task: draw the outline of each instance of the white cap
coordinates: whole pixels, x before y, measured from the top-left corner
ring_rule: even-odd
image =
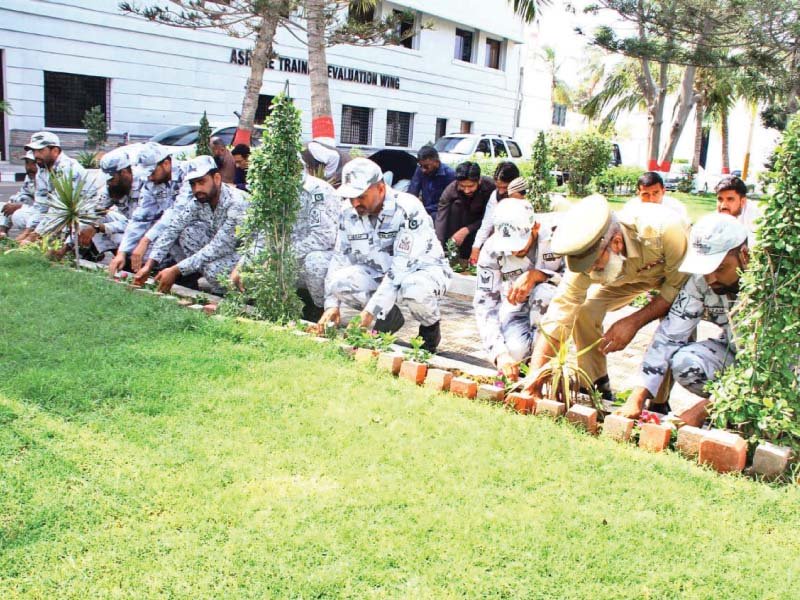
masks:
[[[24,156],[25,161],[26,160],[35,161],[35,157],[32,150],[28,150]]]
[[[600,253],[602,243],[609,241],[603,239],[611,223],[611,212],[607,201],[603,195],[595,194],[577,201],[563,216],[561,220],[562,226],[556,229],[551,242],[552,252],[566,257],[567,266],[571,271],[579,273],[589,271]]]
[[[494,227],[493,248],[500,252],[515,252],[524,248],[530,237],[531,229],[535,222],[535,212],[528,200],[512,198],[505,198],[495,208],[493,223]]]
[[[132,160],[126,148],[120,147],[107,152],[100,161],[99,166],[103,173],[106,180],[107,181],[114,177],[121,170],[132,166]]]
[[[360,157],[352,160],[343,167],[342,174],[342,184],[336,191],[338,195],[344,198],[355,198],[362,195],[368,188],[382,180],[382,173],[381,168],[371,160]]]
[[[711,213],[701,218],[692,229],[686,255],[679,269],[682,272],[703,275],[709,274],[716,270],[729,251],[737,248],[747,241],[748,237],[747,229],[733,216],[722,213]]]
[[[218,169],[218,167],[213,157],[206,155],[201,155],[188,162],[187,168],[186,179],[189,181],[202,177],[210,171]]]
[[[156,142],[147,142],[141,148],[137,160],[137,165],[143,176],[148,177],[152,174],[158,164],[172,155],[168,148]]]

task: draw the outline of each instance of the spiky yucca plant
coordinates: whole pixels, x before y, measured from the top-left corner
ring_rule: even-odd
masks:
[[[577,365],[577,359],[597,346],[603,338],[600,338],[589,346],[577,352],[575,362],[571,361],[569,355],[569,337],[562,332],[559,346],[556,348],[555,339],[540,328],[538,333],[544,336],[551,348],[555,354],[547,363],[529,374],[512,387],[511,391],[525,390],[541,379],[544,383],[543,389],[548,399],[565,403],[566,411],[577,402],[580,389],[584,388],[590,391],[589,396],[594,407],[599,411],[605,410],[601,399],[597,394],[591,393],[594,388],[594,383],[588,374],[582,368]]]
[[[53,184],[53,190],[43,203],[48,207],[43,228],[44,236],[60,236],[65,234],[72,237],[74,249],[75,263],[76,269],[79,264],[79,253],[78,234],[82,225],[90,225],[98,220],[99,216],[96,200],[93,195],[85,193],[86,180],[83,178],[73,179],[72,174],[51,173],[50,177]]]

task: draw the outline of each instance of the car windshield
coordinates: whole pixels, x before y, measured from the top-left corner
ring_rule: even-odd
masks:
[[[193,125],[184,125],[175,127],[154,136],[149,140],[168,146],[184,146],[196,143],[198,135],[199,126]]]
[[[442,137],[434,143],[434,148],[439,152],[444,152],[458,154],[468,155],[472,154],[475,140],[470,138],[452,137]]]

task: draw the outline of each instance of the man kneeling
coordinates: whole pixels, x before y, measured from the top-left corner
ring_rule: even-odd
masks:
[[[689,248],[679,271],[692,274],[679,293],[665,318],[660,324],[646,353],[638,377],[638,383],[625,404],[615,412],[634,419],[640,415],[647,399],[657,397],[660,388],[671,386],[671,378],[696,395],[708,398],[705,384],[734,362],[736,353],[728,315],[737,302],[740,271],[746,268],[749,260],[747,229],[731,215],[717,213],[704,216],[692,229]],[[721,327],[723,331],[718,338],[695,342],[690,341],[701,319],[705,319]],[[698,411],[693,407],[692,412],[677,416],[692,426],[701,424],[705,417],[704,411]]]
[[[420,323],[419,334],[423,339],[425,349],[433,353],[441,340],[439,300],[446,292],[453,273],[436,238],[432,220],[417,197],[391,189],[384,181],[380,167],[369,159],[357,158],[345,165],[342,174],[343,185],[336,190],[339,195],[350,200],[350,207],[345,207],[340,217],[338,236],[325,281],[325,312],[318,323],[322,328],[328,323],[339,324],[341,303],[361,311],[361,326],[382,331],[398,331],[405,321],[397,305],[405,306]]]
[[[189,161],[186,177],[191,187],[192,198],[188,202],[175,205],[175,211],[159,236],[145,265],[136,275],[136,282],[146,281],[147,275],[171,252],[185,257],[176,264],[159,272],[155,278],[159,291],[168,292],[179,278],[201,273],[206,279],[214,293],[223,293],[226,279],[238,261],[236,229],[244,222],[247,206],[246,194],[235,188],[222,183],[221,176],[213,159],[208,156],[201,156]]]
[[[477,285],[473,305],[482,342],[491,360],[506,377],[515,380],[519,377],[519,363],[530,357],[532,345],[541,319],[554,295],[564,269],[563,258],[555,256],[550,249],[550,239],[555,226],[538,222],[531,204],[526,199],[506,198],[497,205],[493,222],[494,232],[481,248],[477,264]]]

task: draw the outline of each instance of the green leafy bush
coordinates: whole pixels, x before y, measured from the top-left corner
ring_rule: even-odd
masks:
[[[637,166],[627,166],[622,165],[611,167],[599,174],[594,176],[592,180],[592,184],[595,190],[604,194],[626,195],[635,193],[637,190],[637,182],[642,173],[642,169]]]
[[[86,169],[94,169],[98,168],[97,153],[89,151],[81,151],[76,155],[76,159],[79,164]]]
[[[586,194],[588,186],[593,177],[605,171],[608,167],[612,151],[612,143],[608,137],[596,130],[591,129],[579,132],[560,131],[551,133],[548,145],[556,168],[569,174],[567,185],[571,194],[581,196]]]
[[[91,108],[85,112],[82,121],[83,126],[87,131],[87,139],[86,143],[87,147],[92,149],[100,147],[107,141],[108,125],[106,116],[99,105]]]
[[[711,386],[714,399],[712,418],[717,426],[739,430],[752,442],[767,440],[800,448],[800,371],[800,287],[798,277],[800,270],[800,220],[796,217],[800,211],[800,114],[792,119],[776,152],[775,171],[775,192],[766,200],[763,220],[757,234],[758,243],[751,251],[751,261],[741,279],[740,304],[733,319],[738,351],[735,365],[724,372]]]
[[[300,112],[285,95],[279,94],[273,101],[273,111],[266,119],[262,145],[251,153],[248,174],[248,186],[251,192],[251,202],[242,231],[243,235],[253,241],[258,237],[264,240],[263,248],[242,273],[243,281],[254,307],[256,316],[263,319],[280,322],[299,319],[301,302],[296,292],[297,266],[291,243],[291,233],[297,218],[300,202],[302,162],[299,154],[301,130]]]

